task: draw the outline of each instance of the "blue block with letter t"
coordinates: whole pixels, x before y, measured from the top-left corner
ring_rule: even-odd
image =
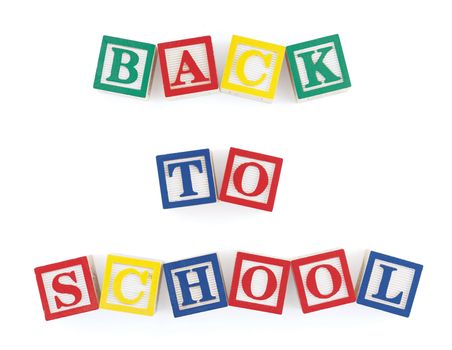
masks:
[[[409,317],[423,267],[422,265],[379,253],[371,251],[368,258],[357,298],[357,303],[363,305],[385,311],[402,316]]]
[[[164,264],[163,267],[174,317],[178,317],[211,310],[228,306],[226,294],[218,259],[216,253]]]
[[[210,203],[216,202],[216,192],[212,161],[209,149],[198,150],[162,155],[156,157],[163,207],[164,209]]]

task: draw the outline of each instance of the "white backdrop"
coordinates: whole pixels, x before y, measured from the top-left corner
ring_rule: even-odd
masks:
[[[435,348],[450,343],[449,327],[439,319],[451,312],[448,294],[451,287],[448,238],[451,233],[452,181],[451,69],[450,20],[445,1],[291,1],[265,2],[239,1],[139,2],[110,0],[93,2],[8,1],[1,4],[0,193],[0,227],[2,247],[1,319],[7,323],[0,338],[0,348],[18,348],[75,349],[100,347],[104,349],[175,348],[193,349],[218,348],[313,348],[320,349],[364,347],[370,349],[424,347]],[[237,249],[287,259],[336,248],[345,248],[355,282],[365,250],[372,249],[425,265],[411,315],[408,319],[355,304],[302,315],[293,280],[289,280],[284,312],[282,316],[230,307],[174,320],[165,283],[162,287],[154,318],[103,310],[48,322],[44,321],[33,269],[38,266],[93,253],[101,281],[106,253],[119,253],[170,261],[218,251],[228,290]],[[339,33],[353,86],[348,92],[299,104],[295,103],[286,65],[282,71],[274,104],[267,104],[219,93],[174,101],[164,100],[160,71],[157,65],[149,102],[94,90],[92,86],[103,34],[153,43],[211,34],[220,78],[232,33],[284,45]],[[284,161],[274,213],[223,203],[167,210],[162,210],[155,159],[155,155],[209,147],[213,152],[217,181],[220,185],[229,146],[282,157]]]

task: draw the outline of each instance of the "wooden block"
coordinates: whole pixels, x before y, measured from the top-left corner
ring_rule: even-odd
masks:
[[[333,35],[321,38],[288,46],[286,49],[287,60],[292,81],[296,97],[298,102],[311,98],[321,96],[349,88],[351,84],[340,40],[338,35]]]
[[[269,211],[273,210],[283,159],[280,158],[234,148],[230,148],[219,199],[223,201],[255,208]]]
[[[251,254],[238,252],[236,258],[229,300],[229,305],[239,307],[278,314],[282,314],[290,266],[289,261]]]
[[[221,84],[221,91],[245,96],[268,102],[272,102],[275,96],[285,51],[285,47],[278,45],[234,35],[231,41]]]
[[[212,42],[210,35],[201,37],[163,43],[158,44],[158,50],[165,97],[172,97],[203,92],[214,91],[218,89],[218,82]]]
[[[227,299],[220,267],[216,253],[197,257],[169,263],[165,263],[163,267],[168,288],[169,295],[173,311],[174,317],[179,317],[225,307],[227,306]]]
[[[78,258],[52,264],[35,268],[35,273],[43,309],[46,321],[73,315],[98,309],[98,287],[96,274],[88,256]]]
[[[216,202],[216,192],[212,161],[209,149],[198,150],[156,156],[163,208],[163,209],[210,203]]]
[[[151,316],[155,313],[162,262],[139,258],[134,258],[115,255],[108,255],[107,258],[103,284],[100,302],[100,308],[104,309],[131,313]]]
[[[364,265],[364,271],[361,283],[359,284],[359,290],[357,299],[357,303],[363,305],[406,317],[409,317],[419,282],[423,267],[422,265],[383,254],[373,251],[371,251]]]
[[[305,257],[292,261],[292,266],[294,277],[298,292],[303,313],[307,313],[354,302],[356,299],[352,281],[347,262],[344,250],[343,249]]]
[[[146,43],[123,39],[108,36],[104,36],[102,42],[94,84],[94,88],[116,93],[129,95],[141,98],[147,98],[149,94],[153,71],[155,51],[155,45]]]

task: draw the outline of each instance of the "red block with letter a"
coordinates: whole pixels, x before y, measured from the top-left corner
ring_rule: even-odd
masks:
[[[354,302],[356,298],[344,250],[342,249],[301,258],[291,262],[295,281],[297,288],[303,313],[307,313]]]
[[[238,252],[236,258],[229,300],[229,305],[239,307],[278,314],[282,314],[290,266],[290,262],[284,260],[240,252]]]
[[[221,190],[218,198],[223,201],[255,208],[269,211],[273,210],[283,159],[258,153],[243,150],[231,147],[226,166]]]
[[[98,309],[97,278],[93,270],[89,261],[89,257],[86,256],[61,262],[35,268],[36,279],[46,320],[52,320],[58,318]]]
[[[211,38],[209,35],[201,37],[163,43],[158,44],[158,50],[165,97],[171,97],[195,93],[205,92],[218,89],[218,82]]]

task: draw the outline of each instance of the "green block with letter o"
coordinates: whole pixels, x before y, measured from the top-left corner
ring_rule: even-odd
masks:
[[[152,75],[153,66],[155,59],[155,45],[146,43],[123,39],[108,36],[104,36],[102,42],[94,83],[94,88],[102,90],[144,98],[148,97]]]

